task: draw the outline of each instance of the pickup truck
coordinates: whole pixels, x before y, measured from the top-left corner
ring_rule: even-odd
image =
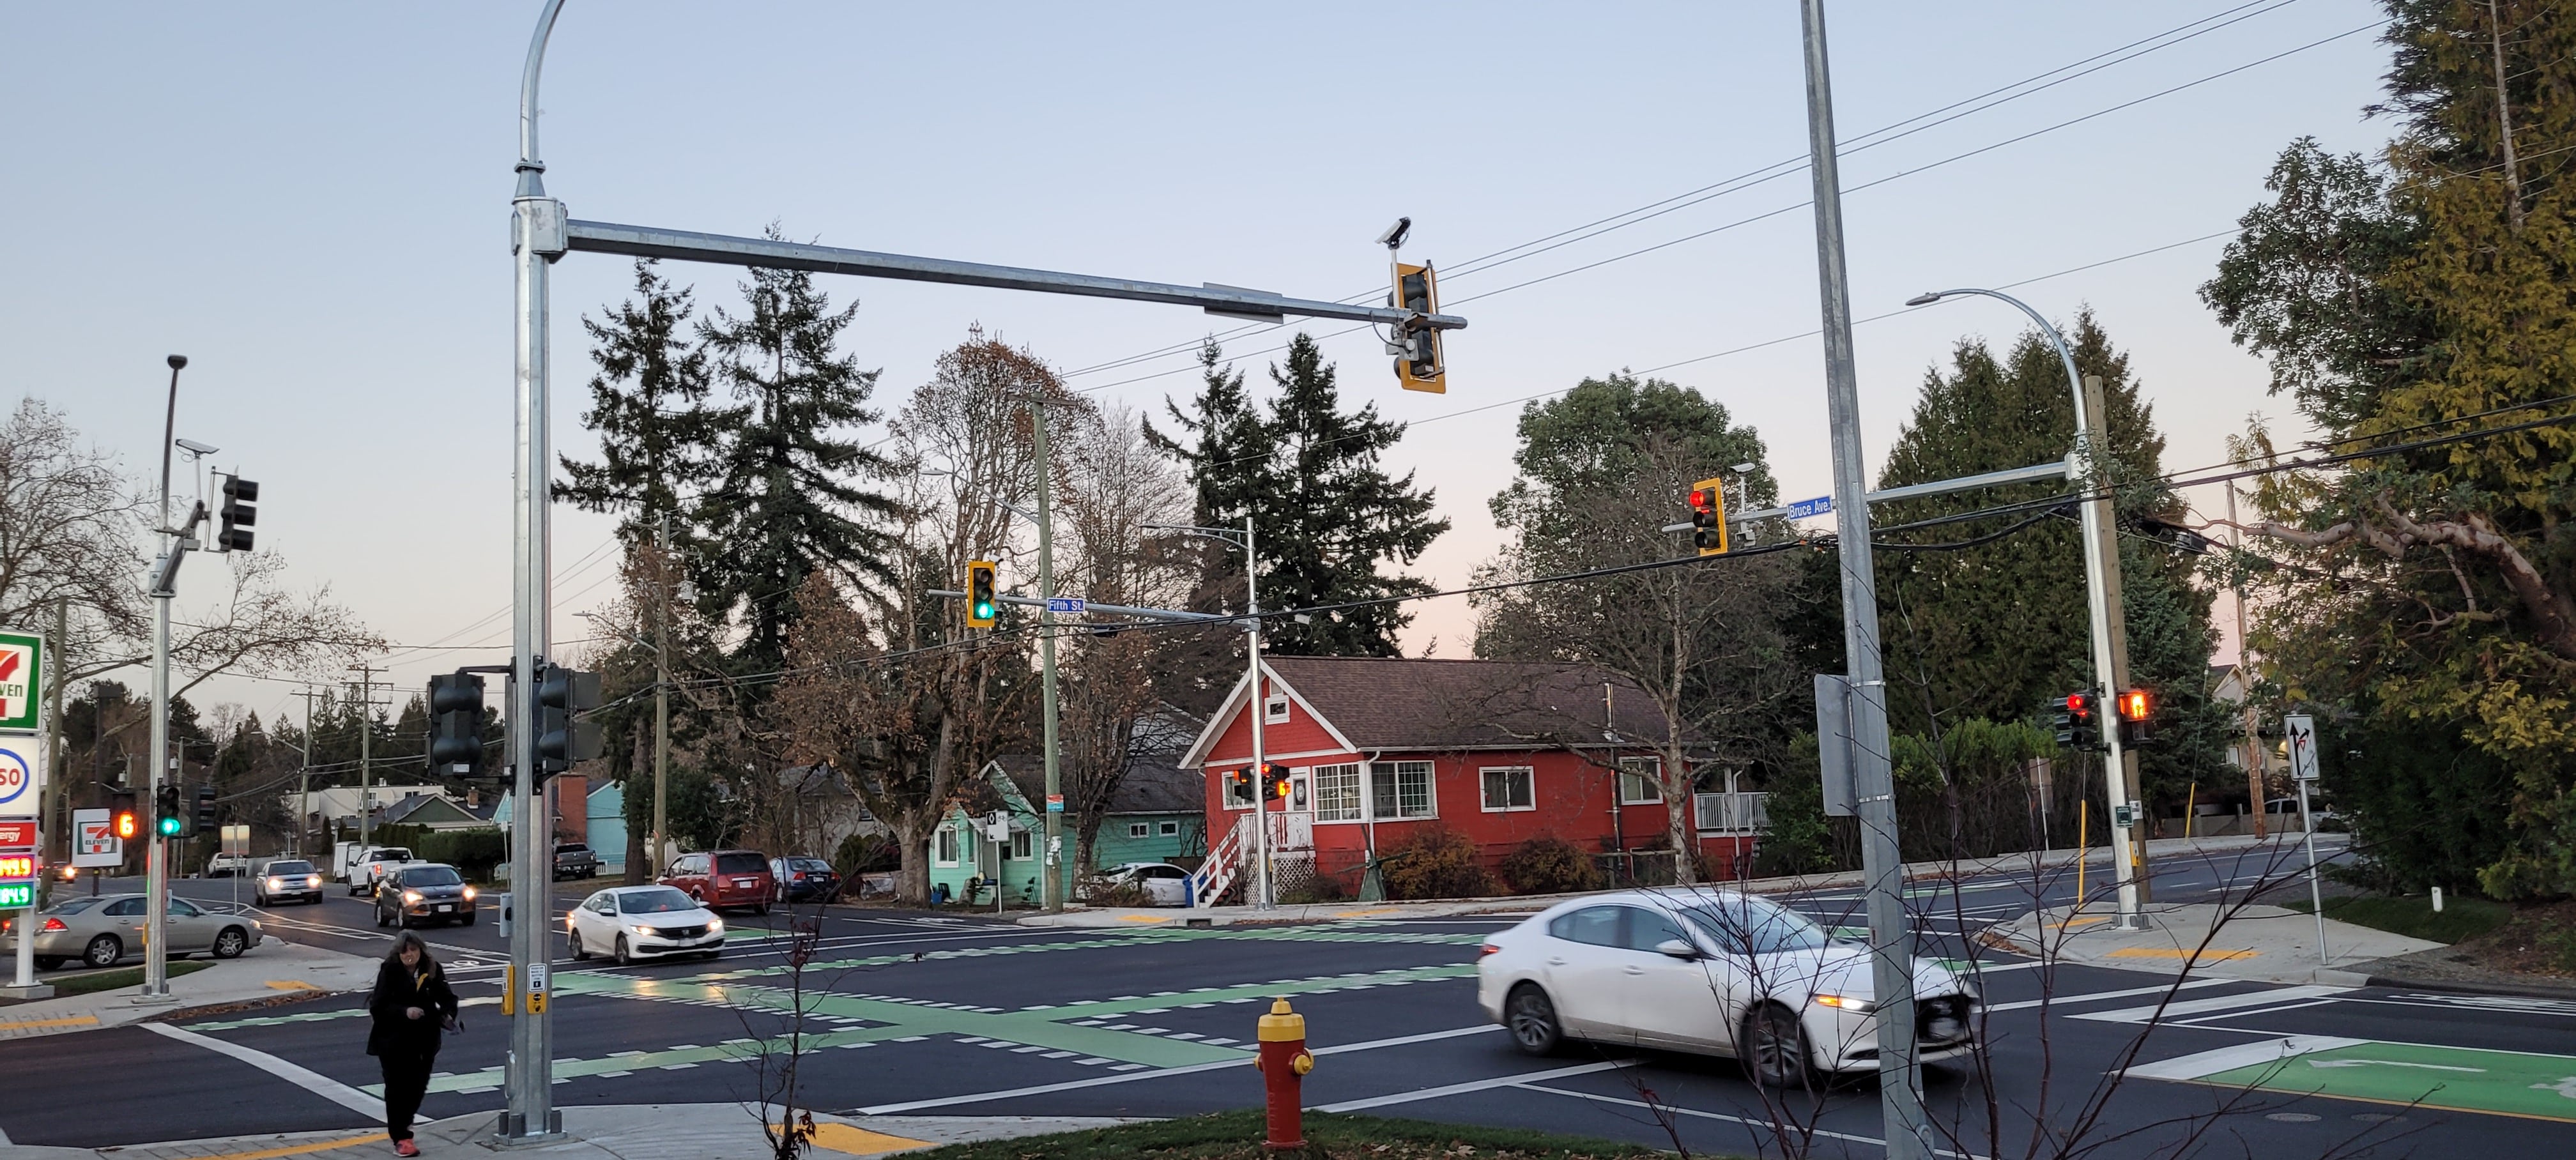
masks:
[[[358,854],[346,876],[350,895],[372,895],[387,870],[416,860],[409,849],[401,847],[371,847]]]
[[[557,880],[591,878],[599,873],[596,853],[584,843],[557,843],[554,848],[553,877]]]

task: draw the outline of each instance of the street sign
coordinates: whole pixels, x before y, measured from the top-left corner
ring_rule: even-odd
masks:
[[[74,810],[73,815],[74,843],[72,865],[77,868],[119,867],[124,861],[123,841],[114,833],[111,810],[100,808]]]
[[[1815,674],[1813,687],[1817,709],[1819,754],[1823,809],[1826,816],[1856,816],[1857,795],[1856,774],[1850,730],[1851,717],[1849,699],[1852,688],[1849,677],[1833,674]]]
[[[1799,519],[1831,514],[1833,510],[1831,495],[1796,502],[1786,506],[1786,516],[1791,519]]]
[[[0,881],[33,880],[37,875],[37,857],[31,852],[0,853]]]
[[[2135,803],[2118,803],[2113,806],[2113,825],[2116,829],[2127,830],[2137,823]]]
[[[42,783],[41,746],[8,739],[0,741],[0,818],[32,818],[39,813],[40,794],[37,789]]]
[[[2319,776],[2318,747],[2312,715],[2294,714],[2285,716],[2284,724],[2291,774],[2296,781],[2316,781]]]
[[[39,731],[44,640],[40,634],[0,631],[0,734],[32,734]]]
[[[0,821],[0,850],[31,849],[36,845],[36,823],[30,819]]]
[[[0,883],[0,910],[11,909],[27,909],[33,907],[35,896],[35,884],[31,882]]]
[[[1078,597],[1055,597],[1047,600],[1047,611],[1058,614],[1084,614],[1087,610],[1087,599]]]
[[[220,828],[220,853],[236,855],[248,855],[250,847],[250,826],[246,824],[226,824]]]
[[[1064,797],[1061,793],[1046,795],[1046,810],[1050,813],[1064,813]]]

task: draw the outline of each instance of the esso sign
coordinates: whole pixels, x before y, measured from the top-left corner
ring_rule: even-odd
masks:
[[[18,752],[0,746],[0,811],[17,812],[13,807],[22,807],[32,803],[28,797],[35,780],[30,762]]]

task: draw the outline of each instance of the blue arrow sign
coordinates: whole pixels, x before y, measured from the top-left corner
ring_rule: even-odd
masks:
[[[1796,502],[1787,506],[1786,511],[1787,518],[1798,519],[1821,515],[1830,514],[1833,509],[1831,496],[1824,496]]]

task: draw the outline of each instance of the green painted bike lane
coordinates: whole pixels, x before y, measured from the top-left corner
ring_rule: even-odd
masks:
[[[2298,1036],[2190,1056],[2132,1069],[2132,1074],[2215,1086],[2576,1123],[2576,1057],[2403,1042],[2360,1040],[2321,1036]]]

